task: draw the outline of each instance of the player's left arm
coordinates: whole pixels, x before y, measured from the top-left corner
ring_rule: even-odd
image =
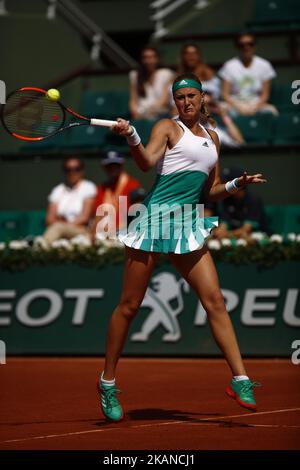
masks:
[[[220,174],[219,157],[215,167],[211,171],[206,182],[204,190],[205,196],[208,201],[218,201],[226,198],[232,194],[225,189],[225,184],[221,182]],[[252,175],[248,175],[245,170],[244,174],[237,178],[236,184],[239,189],[243,188],[250,184],[260,184],[265,183],[268,181],[262,177],[264,176],[260,173]],[[209,132],[216,146],[218,155],[219,156],[220,149],[220,145],[218,136],[215,131],[210,129]]]

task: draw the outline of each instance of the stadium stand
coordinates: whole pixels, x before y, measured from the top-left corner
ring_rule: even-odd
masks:
[[[254,17],[252,21],[248,23],[248,24],[253,31],[264,29],[277,28],[299,28],[300,24],[300,4],[298,0],[255,0],[255,8]]]
[[[294,156],[295,173],[298,167],[297,154],[300,141],[300,109],[291,102],[291,82],[299,77],[299,48],[297,44],[300,33],[300,2],[295,0],[246,0],[238,4],[232,0],[224,2],[211,2],[211,6],[203,11],[190,10],[168,26],[170,34],[159,42],[164,64],[176,68],[178,53],[184,41],[194,40],[200,44],[206,61],[217,71],[222,62],[235,54],[233,39],[236,33],[247,27],[257,33],[259,53],[273,62],[278,74],[271,91],[271,101],[279,111],[279,117],[263,114],[249,117],[241,116],[235,119],[248,144],[246,159],[250,156],[254,165],[264,171],[260,154],[264,151],[270,161],[278,154],[278,147],[282,148],[282,159],[288,154]],[[0,52],[1,63],[5,63],[5,72],[3,77],[7,83],[8,91],[22,85],[56,86],[60,89],[65,103],[85,115],[113,119],[119,116],[129,119],[128,100],[128,70],[114,70],[102,61],[91,64],[88,47],[80,35],[59,17],[49,23],[45,16],[45,7],[41,7],[35,16],[33,6],[28,14],[24,2],[10,1],[11,14],[0,18],[0,37],[10,44],[11,52],[9,58],[4,48]],[[34,144],[19,143],[4,134],[0,141],[0,152],[7,165],[13,165],[13,159],[39,158],[46,172],[50,162],[47,157],[60,159],[66,154],[77,151],[85,156],[86,160],[97,158],[106,150],[114,149],[129,153],[125,140],[104,129],[80,127]],[[85,0],[77,2],[88,15],[116,39],[120,34],[133,35],[141,31],[149,38],[154,26],[145,12],[149,2],[128,0],[122,2],[106,1],[97,2]],[[44,212],[6,212],[5,207],[5,186],[3,183],[0,239],[19,238],[28,232],[39,234]],[[272,204],[272,196],[268,199],[267,212],[273,232],[285,231],[297,231],[299,205],[290,206],[287,196],[285,206]],[[13,57],[20,52],[18,37],[22,37],[24,49],[34,46],[40,58],[38,62],[22,55],[17,69]],[[152,121],[133,121],[144,143],[148,140],[153,125]],[[119,44],[137,59],[137,48],[145,44],[134,44],[130,39]],[[49,43],[53,49],[60,49],[59,59],[50,54],[46,58],[43,52]],[[39,188],[36,194],[36,208],[43,207],[47,201]],[[29,166],[23,171],[29,185],[35,185]],[[138,20],[130,16],[127,23],[123,21],[124,15],[134,7]],[[239,159],[239,152],[226,150],[222,155],[226,161],[227,156]],[[111,21],[117,3],[122,3],[118,17]],[[11,175],[5,183],[11,187],[16,183]],[[285,184],[285,193],[289,190],[288,180]],[[13,208],[13,201],[9,201],[7,208]],[[235,15],[226,14],[227,10],[235,11]],[[289,225],[287,213],[294,222]],[[101,7],[108,17],[101,15]],[[275,188],[267,193],[275,195]],[[22,209],[29,209],[24,201]],[[34,35],[24,34],[29,31],[34,31]],[[298,203],[295,197],[290,202]],[[10,27],[14,20],[14,29]]]
[[[300,129],[300,112],[290,112],[284,113],[279,115],[275,120],[273,143],[274,145],[287,144],[294,144],[299,143]]]
[[[45,210],[38,210],[34,211],[0,211],[0,241],[16,240],[24,238],[28,236],[37,236],[42,235],[45,229],[45,218],[46,214]]]
[[[88,117],[101,117],[105,119],[111,119],[115,117],[118,112],[118,101],[114,92],[112,91],[100,92],[102,91],[87,91],[82,94],[80,109],[80,113]]]
[[[45,229],[45,221],[46,211],[44,210],[39,210],[35,211],[31,211],[27,213],[27,236],[38,236],[43,234]]]
[[[0,237],[1,241],[16,240],[22,238],[27,235],[28,231],[27,230],[28,225],[27,223],[28,219],[28,215],[24,212],[14,211],[0,211]]]
[[[280,84],[275,81],[272,85],[270,98],[270,102],[275,105],[275,106],[278,110],[280,113],[288,111],[294,111],[296,106],[292,103],[291,98],[291,94],[292,92],[290,84]]]
[[[89,126],[82,126],[75,129],[72,129],[63,133],[63,139],[61,145],[61,150],[66,150],[70,149],[74,150],[78,149],[79,150],[92,148],[96,150],[97,149],[101,149],[104,143],[107,130],[102,128],[97,128]]]
[[[114,119],[119,116],[123,116],[125,118],[129,118],[129,113],[128,104],[129,96],[127,90],[116,90],[104,91],[99,90],[95,91],[87,91],[82,94],[80,106],[80,112],[84,115],[90,117],[96,117],[110,119]]]
[[[272,125],[275,118],[270,114],[265,113],[261,113],[253,116],[239,116],[235,118],[235,122],[240,130],[243,136],[248,144],[255,144],[266,145],[271,143],[272,139]]]

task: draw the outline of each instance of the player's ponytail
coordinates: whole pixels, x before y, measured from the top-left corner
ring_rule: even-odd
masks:
[[[203,103],[200,110],[200,118],[201,124],[205,125],[205,124],[209,123],[214,129],[216,126],[216,122],[210,115],[208,111],[204,102]]]

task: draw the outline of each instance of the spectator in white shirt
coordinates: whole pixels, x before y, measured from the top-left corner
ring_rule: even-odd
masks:
[[[169,88],[174,76],[174,72],[167,68],[160,67],[160,57],[158,51],[154,48],[148,46],[142,49],[140,66],[138,70],[133,70],[129,73],[130,91],[130,99],[129,106],[132,119],[157,119],[169,115],[170,110],[169,103]]]
[[[237,46],[239,50],[239,57],[235,57],[227,61],[219,71],[219,75],[222,79],[222,92],[225,103],[232,115],[240,114],[243,115],[253,115],[258,112],[270,112],[277,116],[278,112],[274,106],[268,103],[270,95],[271,81],[276,75],[276,73],[270,62],[256,55],[255,54],[255,37],[251,34],[240,34],[237,39]]]
[[[70,239],[78,235],[89,235],[88,229],[88,225],[93,214],[93,209],[94,201],[97,190],[96,185],[90,181],[84,179],[84,166],[82,161],[78,158],[72,157],[64,161],[63,168],[65,175],[65,183],[62,183],[53,188],[48,198],[48,205],[46,219],[46,224],[48,227],[44,235],[45,240],[50,244],[57,239],[64,238]]]

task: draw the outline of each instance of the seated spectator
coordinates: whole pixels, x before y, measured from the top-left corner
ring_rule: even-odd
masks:
[[[205,92],[205,102],[206,108],[209,114],[215,120],[217,120],[217,127],[210,126],[217,134],[220,140],[220,144],[225,146],[232,147],[237,147],[243,145],[245,142],[241,133],[239,129],[228,114],[224,107],[220,106],[218,102],[214,100],[210,92]]]
[[[116,216],[115,227],[117,229],[121,229],[126,222],[127,213],[125,218],[120,217],[119,208],[119,196],[127,196],[127,204],[129,207],[131,203],[130,199],[132,192],[140,187],[139,181],[129,175],[124,169],[125,158],[119,153],[114,151],[109,151],[102,160],[102,164],[107,174],[107,181],[97,187],[97,193],[94,205],[94,214],[96,214],[98,207],[102,205],[103,209],[105,209],[106,204],[114,206]],[[92,230],[92,234],[93,238],[107,238],[109,235],[109,213],[104,210],[105,214],[106,215],[96,215]],[[99,228],[99,222],[101,222],[101,231]]]
[[[220,80],[215,74],[214,70],[203,62],[202,56],[200,48],[197,44],[193,43],[188,43],[183,46],[180,57],[181,62],[178,70],[178,74],[181,75],[187,73],[193,73],[198,77],[202,84],[203,91],[208,92],[213,96],[214,100],[219,100],[220,96]]]
[[[44,234],[45,240],[50,244],[57,239],[64,238],[70,239],[80,234],[89,235],[88,229],[88,225],[93,214],[94,200],[96,193],[96,185],[90,181],[84,179],[84,163],[78,158],[72,157],[65,160],[63,164],[63,168],[65,176],[65,182],[58,185],[52,190],[48,198],[49,203],[47,208],[46,221],[47,228]]]
[[[219,226],[213,232],[213,237],[220,239],[225,238],[242,238],[251,241],[251,233],[254,231],[260,231],[269,234],[270,232],[267,222],[262,200],[257,196],[251,193],[247,187],[231,195],[218,204],[204,204],[207,210],[205,215],[219,215]],[[242,175],[243,171],[237,168],[225,168],[222,172],[222,180],[224,183]]]
[[[148,46],[142,49],[140,66],[138,70],[134,70],[129,73],[130,89],[130,99],[129,106],[132,119],[157,119],[163,117],[168,116],[170,111],[169,106],[169,87],[175,73],[167,68],[160,67],[160,57],[158,51],[153,47]]]
[[[219,75],[222,79],[222,94],[227,107],[233,115],[253,115],[258,112],[270,112],[277,116],[278,113],[275,107],[268,103],[270,95],[271,81],[276,75],[276,73],[270,62],[256,55],[255,54],[255,37],[251,34],[242,34],[238,36],[236,44],[239,50],[239,57],[235,57],[227,61],[219,71]]]

